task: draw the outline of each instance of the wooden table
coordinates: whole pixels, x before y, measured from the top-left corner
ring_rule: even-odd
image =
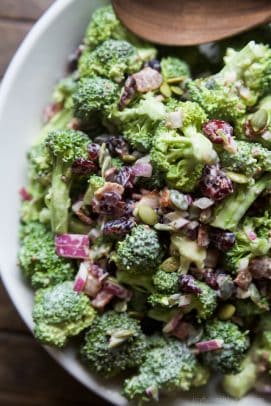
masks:
[[[105,406],[110,404],[100,399],[77,382],[52,360],[42,347],[36,342],[20,318],[5,291],[0,280],[0,406],[24,406],[28,405],[39,406],[82,405]],[[54,0],[0,0],[0,78],[4,73],[7,65],[14,52],[34,22]]]

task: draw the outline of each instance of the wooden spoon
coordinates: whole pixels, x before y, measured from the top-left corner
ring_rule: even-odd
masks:
[[[205,43],[231,36],[263,23],[271,22],[271,0],[112,0],[115,11],[121,21],[134,33],[143,38],[153,42],[168,45],[192,45]]]

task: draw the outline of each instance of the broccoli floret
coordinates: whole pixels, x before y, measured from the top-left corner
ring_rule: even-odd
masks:
[[[237,374],[233,374],[225,375],[223,381],[223,387],[226,393],[235,398],[239,399],[246,395],[249,391],[253,389],[261,372],[261,368],[259,367],[263,358],[262,355],[264,355],[266,361],[271,372],[271,359],[270,355],[271,348],[271,320],[270,315],[266,314],[262,318],[259,324],[258,329],[259,331],[249,351],[241,364],[241,371]],[[267,360],[266,355],[270,356]]]
[[[83,201],[85,205],[90,205],[96,191],[100,188],[104,186],[105,182],[105,181],[101,176],[95,175],[93,175],[89,178],[88,183],[88,187],[84,196],[84,197]]]
[[[107,79],[98,77],[92,77],[94,78],[82,79],[80,82],[78,88],[73,97],[75,116],[81,119],[87,123],[91,122],[95,122],[104,116],[106,116],[111,107],[119,98],[119,89],[118,85],[111,81]]]
[[[172,254],[180,256],[180,269],[183,273],[187,272],[191,264],[195,264],[198,269],[204,269],[204,262],[206,258],[206,249],[198,246],[196,242],[191,240],[184,236],[178,235],[171,235],[171,245],[170,249]]]
[[[71,262],[57,256],[55,252],[54,236],[43,224],[35,222],[30,222],[23,226],[20,232],[22,244],[19,254],[19,260],[22,271],[25,276],[30,282],[34,289],[44,288],[50,285],[55,285],[66,280],[71,280],[74,275],[74,268]]]
[[[192,387],[203,385],[207,383],[209,376],[208,371],[200,365],[188,347],[183,343],[173,338],[169,338],[164,340],[158,340],[158,347],[151,348],[146,355],[145,359],[139,368],[139,374],[133,377],[125,380],[124,387],[124,394],[129,399],[136,399],[140,401],[147,401],[151,399],[158,400],[159,392],[166,393],[176,391],[187,391]],[[155,345],[152,341],[151,347]]]
[[[146,294],[146,292],[152,292],[154,288],[153,287],[152,274],[147,273],[145,272],[137,273],[120,270],[121,271],[117,271],[116,276],[119,283],[124,284],[130,286],[135,290],[143,293]]]
[[[133,42],[133,39],[136,40],[136,37],[125,28],[117,18],[111,5],[97,9],[93,14],[91,20],[87,28],[84,41],[89,46],[93,49],[99,44],[107,39],[112,38],[118,40],[127,40]]]
[[[63,347],[66,343],[69,337],[75,336],[91,325],[95,316],[95,311],[91,305],[88,297],[81,293],[73,292],[73,282],[66,281],[55,286],[49,287],[45,289],[41,289],[36,293],[33,311],[33,318],[35,323],[34,332],[36,338],[44,344],[59,347]]]
[[[154,271],[162,260],[163,255],[163,251],[156,231],[145,225],[140,225],[133,228],[131,234],[126,236],[124,240],[118,243],[116,254],[112,258],[120,271],[132,273],[146,273]]]
[[[71,173],[71,164],[78,158],[83,157],[83,158],[87,157],[87,146],[89,142],[89,139],[87,135],[81,132],[72,130],[65,130],[63,131],[56,131],[49,133],[45,141],[45,144],[50,154],[53,161],[52,180],[52,185],[49,194],[49,204],[51,220],[52,231],[59,234],[68,232],[68,213],[71,202],[69,194],[73,177]]]
[[[142,61],[135,47],[126,41],[108,39],[96,48],[94,51],[90,52],[88,50],[84,51],[79,61],[79,71],[81,79],[95,76],[101,76],[119,83],[123,80],[126,74],[130,74],[139,70],[142,65]]]
[[[213,219],[210,224],[214,227],[223,229],[228,230],[235,230],[248,209],[256,199],[263,191],[271,186],[271,178],[269,173],[255,182],[255,184],[247,186],[239,186],[232,195],[223,200],[220,204],[216,206],[213,215]]]
[[[205,113],[196,103],[188,102],[180,103],[174,108],[175,112],[180,114],[181,124],[181,134],[175,129],[171,129],[162,125],[158,127],[155,138],[155,142],[151,151],[151,159],[153,166],[165,174],[166,180],[169,186],[186,192],[193,191],[200,179],[204,165],[217,162],[217,155],[213,148],[212,144],[200,131],[201,126],[206,119]]]
[[[192,295],[191,304],[187,306],[187,311],[196,310],[197,312],[198,320],[204,320],[210,318],[213,314],[217,306],[217,295],[216,291],[203,282],[195,280],[194,283],[197,289],[201,291],[196,295]]]
[[[159,269],[153,276],[153,284],[156,290],[159,292],[167,294],[173,294],[177,292],[178,292],[178,286],[179,274],[176,272],[166,272],[161,269]]]
[[[145,355],[146,349],[146,338],[142,332],[138,321],[129,317],[126,313],[118,313],[114,311],[109,311],[96,318],[86,334],[84,347],[82,347],[81,354],[91,369],[100,373],[107,377],[111,377],[116,375],[127,369],[136,367],[141,363]]]
[[[224,150],[220,155],[220,159],[222,167],[226,170],[234,172],[243,174],[249,178],[252,177],[257,177],[263,173],[271,171],[271,152],[258,143],[251,143],[244,141],[235,141],[238,150],[234,153],[230,153]]]
[[[271,229],[271,220],[266,213],[266,216],[257,218],[258,217],[246,217],[235,234],[236,239],[233,247],[224,254],[224,267],[235,275],[242,268],[243,268],[248,264],[250,259],[260,256],[267,255],[271,247],[271,242],[269,238],[269,232]],[[249,238],[251,231],[255,235],[254,239]]]
[[[212,320],[212,321],[206,323],[205,327],[204,340],[218,339],[223,341],[223,347],[217,350],[205,352],[202,356],[205,364],[215,371],[225,373],[236,373],[240,371],[241,367],[241,363],[244,357],[245,353],[249,346],[249,340],[247,336],[247,332],[242,332],[237,325],[229,321]]]
[[[165,106],[151,94],[146,94],[139,102],[132,107],[126,108],[122,111],[116,111],[112,113],[114,119],[117,121],[125,139],[129,142],[132,147],[142,152],[148,152],[152,145],[155,131],[159,122],[165,119],[166,111]]]
[[[224,68],[217,74],[207,78],[194,80],[188,83],[188,97],[200,104],[211,118],[218,118],[230,121],[235,121],[245,114],[247,106],[251,106],[255,104],[259,98],[263,96],[269,87],[271,82],[271,51],[269,47],[262,44],[257,44],[252,40],[239,52],[229,49],[224,59],[225,63]],[[242,87],[240,91],[240,83],[246,91],[242,94]]]
[[[191,75],[189,67],[187,63],[180,59],[175,57],[165,57],[167,58],[162,58],[161,63],[161,70],[163,78],[166,82],[171,79],[178,78],[183,78],[180,80],[184,80],[190,77]]]

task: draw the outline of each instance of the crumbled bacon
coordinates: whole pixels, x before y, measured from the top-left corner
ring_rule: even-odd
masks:
[[[145,67],[145,68],[138,72],[132,75],[133,79],[135,80],[136,90],[141,93],[144,93],[158,89],[161,85],[163,81],[163,77],[162,76],[157,70],[150,67]]]
[[[210,241],[208,234],[208,229],[206,225],[202,224],[201,224],[198,229],[197,244],[201,247],[206,247],[209,245]]]
[[[233,187],[232,182],[227,176],[219,167],[218,165],[206,165],[203,171],[202,177],[200,183],[200,187],[203,195],[213,200],[218,201],[223,199],[233,192]]]
[[[262,278],[271,279],[271,258],[264,256],[266,257],[255,258],[251,260],[248,267],[250,272],[255,279],[260,279]]]
[[[242,269],[238,274],[236,278],[234,279],[234,283],[243,290],[247,290],[252,280],[252,276],[249,270],[250,269]]]

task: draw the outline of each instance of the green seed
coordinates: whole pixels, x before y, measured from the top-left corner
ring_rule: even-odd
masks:
[[[137,159],[134,155],[128,154],[124,154],[122,157],[122,159],[123,161],[128,163],[133,162]]]
[[[168,84],[166,83],[164,83],[160,86],[160,90],[161,94],[168,98],[169,97],[171,97],[172,93],[170,88]]]
[[[249,183],[249,177],[248,179],[245,175],[229,171],[227,171],[226,174],[233,182],[240,184],[244,184]]]
[[[177,95],[181,95],[183,94],[183,90],[178,86],[171,86],[170,88],[173,93]]]
[[[167,82],[169,84],[174,84],[182,82],[186,77],[184,76],[178,76],[180,77],[176,77],[168,79]]]
[[[267,126],[268,122],[268,114],[266,110],[264,109],[260,109],[251,116],[250,121],[252,127],[255,132],[258,132],[262,130]]]
[[[158,216],[156,212],[150,207],[146,205],[142,204],[138,206],[138,215],[142,222],[148,225],[153,225],[157,223],[158,221]]]
[[[227,320],[231,318],[234,314],[236,309],[234,305],[230,304],[225,304],[224,306],[219,309],[218,315],[220,320]]]
[[[160,266],[161,269],[166,272],[174,272],[178,270],[179,266],[179,261],[177,257],[170,257],[163,261],[163,262]]]

